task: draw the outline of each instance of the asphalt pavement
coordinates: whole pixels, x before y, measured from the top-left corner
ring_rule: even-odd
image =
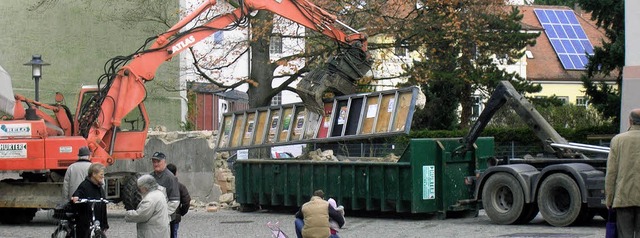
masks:
[[[598,217],[588,224],[582,226],[568,227],[553,227],[545,223],[539,214],[531,223],[524,225],[493,225],[483,211],[476,217],[458,218],[441,220],[434,216],[403,216],[380,214],[350,214],[347,210],[345,226],[339,231],[339,235],[344,238],[369,237],[498,237],[528,237],[537,238],[546,237],[561,238],[604,237],[605,231],[605,222],[602,218]],[[207,212],[204,207],[191,210],[183,219],[179,231],[180,237],[272,237],[272,230],[266,225],[278,223],[280,229],[289,237],[295,237],[292,211],[259,211],[246,213],[224,209],[217,212]],[[56,226],[56,220],[51,217],[52,211],[39,211],[31,223],[22,225],[0,225],[0,237],[50,237]],[[125,223],[124,218],[125,211],[119,208],[109,209],[109,223],[111,227],[107,232],[107,237],[136,237],[136,227],[134,223]]]

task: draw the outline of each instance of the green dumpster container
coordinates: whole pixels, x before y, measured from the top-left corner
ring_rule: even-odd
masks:
[[[325,192],[326,198],[333,198],[348,210],[374,211],[404,213],[435,213],[445,219],[448,212],[463,211],[477,211],[478,207],[474,199],[474,184],[476,173],[487,168],[487,160],[493,156],[494,146],[493,138],[479,138],[476,143],[476,149],[469,151],[463,156],[455,152],[461,145],[458,137],[446,139],[413,139],[398,162],[322,162],[295,160],[239,160],[234,163],[236,174],[236,201],[245,207],[258,205],[268,207],[298,207],[308,201],[314,190],[321,189]]]

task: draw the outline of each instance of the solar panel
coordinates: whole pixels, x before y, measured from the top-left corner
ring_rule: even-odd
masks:
[[[593,55],[593,47],[588,39],[573,10],[547,9],[533,9],[539,21],[545,30],[545,32],[553,48],[565,69],[572,70],[585,70],[588,60],[585,54]]]

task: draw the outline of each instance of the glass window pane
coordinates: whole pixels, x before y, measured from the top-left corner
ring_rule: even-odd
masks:
[[[550,39],[557,38],[557,35],[553,27],[549,24],[543,24],[543,28],[545,29],[545,32]]]
[[[561,41],[566,53],[577,53],[573,46],[569,40],[561,40]]]
[[[554,11],[559,20],[559,23],[563,24],[567,24],[569,23],[567,18],[566,17],[566,16],[562,10],[556,10],[558,11]]]
[[[565,33],[563,28],[559,25],[553,25],[553,27],[555,30],[558,36],[558,38],[567,38],[567,37],[566,33]]]
[[[565,69],[575,69],[575,68],[572,63],[568,55],[564,54],[560,54],[559,57]]]
[[[567,34],[568,38],[572,39],[576,39],[577,37],[576,33],[574,32],[572,27],[568,25],[563,25],[563,28],[564,30]]]
[[[535,9],[534,12],[535,12],[538,19],[541,24],[548,23],[549,23],[549,21],[546,15],[543,10],[537,9]]]
[[[572,24],[579,24],[579,23],[576,17],[574,12],[572,11],[568,10],[563,12],[565,13],[565,14],[567,18],[569,23]]]
[[[579,39],[587,39],[587,37],[584,31],[581,26],[577,25],[578,26],[572,26],[573,30],[575,31],[576,35],[578,38]]]
[[[564,47],[563,47],[561,42],[559,41],[561,40],[551,40],[552,45],[554,49],[555,49],[557,53],[565,53]]]
[[[556,15],[553,10],[546,10],[548,11],[544,11],[546,12],[550,22],[555,24],[559,23],[559,21]]]
[[[593,53],[593,48],[591,44],[588,40],[581,40],[581,42],[585,50],[588,54],[593,54],[594,52]]]
[[[575,69],[584,69],[584,65],[582,61],[578,55],[569,55],[570,58],[575,67]]]
[[[584,54],[585,52],[585,50],[582,44],[579,40],[571,40],[571,42],[576,51],[576,53],[580,54]]]

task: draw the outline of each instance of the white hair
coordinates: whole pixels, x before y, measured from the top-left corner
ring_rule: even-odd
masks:
[[[148,174],[144,174],[146,175],[143,175],[137,179],[137,183],[138,187],[144,188],[148,191],[156,190],[158,188],[158,184],[154,177]]]

